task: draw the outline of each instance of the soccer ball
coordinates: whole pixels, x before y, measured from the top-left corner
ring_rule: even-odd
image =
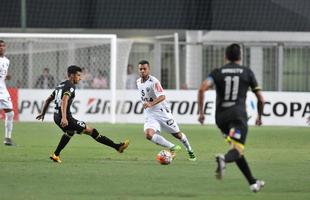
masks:
[[[163,165],[167,165],[171,163],[173,159],[171,152],[166,150],[162,150],[157,154],[156,159],[159,163]]]

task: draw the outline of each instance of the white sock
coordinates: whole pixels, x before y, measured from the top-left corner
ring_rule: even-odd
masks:
[[[170,142],[160,135],[158,134],[154,134],[151,140],[153,142],[156,144],[157,144],[170,149],[171,148],[176,145],[174,145],[174,144]]]
[[[14,112],[12,111],[5,113],[5,138],[11,138],[13,126]]]
[[[188,151],[192,151],[192,149],[187,138],[185,134],[181,133],[181,139],[179,139],[183,144],[187,150]]]

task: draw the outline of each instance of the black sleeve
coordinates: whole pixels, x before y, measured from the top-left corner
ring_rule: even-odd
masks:
[[[212,81],[213,83],[214,84],[215,84],[217,79],[218,73],[218,69],[215,69],[211,71],[207,78],[208,79]]]
[[[53,98],[51,99],[55,99],[55,92],[56,94],[55,89],[50,96]]]
[[[252,90],[254,92],[258,90],[262,90],[261,89],[258,85],[256,78],[253,72],[249,67],[248,69],[249,79],[249,83]]]
[[[71,97],[71,95],[72,97],[75,91],[75,87],[74,86],[70,84],[66,84],[63,89],[63,95],[67,95]]]

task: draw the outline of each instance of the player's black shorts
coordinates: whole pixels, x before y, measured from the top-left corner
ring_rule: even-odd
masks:
[[[60,128],[65,132],[81,134],[86,127],[86,123],[82,121],[77,120],[70,115],[71,116],[67,116],[68,124],[69,125],[65,127],[61,127],[60,123],[61,121],[61,115],[57,114],[54,114],[54,121],[59,127]]]
[[[226,116],[218,116],[216,120],[216,123],[220,130],[221,130],[225,137],[229,136],[232,139],[244,145],[245,143],[248,130],[247,120],[242,118],[230,119],[226,120],[225,117]]]

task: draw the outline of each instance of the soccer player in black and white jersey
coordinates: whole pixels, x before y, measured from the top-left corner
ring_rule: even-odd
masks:
[[[176,138],[180,140],[186,149],[188,153],[190,161],[195,161],[196,157],[187,138],[185,134],[181,132],[177,123],[174,119],[170,110],[167,104],[166,99],[165,93],[158,79],[150,75],[150,66],[148,61],[144,60],[139,62],[138,68],[139,66],[140,77],[137,81],[137,87],[139,91],[140,98],[143,103],[145,119],[144,127],[144,131],[146,138],[154,143],[167,148],[172,152],[173,156],[175,156],[175,151],[181,149],[181,147],[172,143],[165,138],[160,134],[162,128],[163,129],[171,134]]]
[[[6,80],[10,78],[8,74],[8,70],[10,63],[9,59],[5,56],[6,46],[5,42],[2,40],[0,40],[0,109],[4,111],[5,113],[5,131],[4,144],[8,146],[12,146],[14,144],[11,138],[12,136],[13,123],[14,115],[13,106],[10,95],[6,87],[5,79]]]
[[[129,144],[128,140],[117,144],[107,137],[100,134],[96,129],[89,126],[84,122],[76,119],[71,115],[70,107],[72,103],[75,96],[75,85],[79,83],[81,79],[81,68],[77,66],[73,65],[68,67],[67,71],[68,79],[60,83],[46,100],[43,107],[42,112],[35,118],[43,121],[46,112],[50,103],[54,100],[55,106],[54,117],[54,121],[64,133],[55,151],[49,158],[55,162],[61,163],[60,153],[70,140],[74,134],[79,134],[83,133],[89,135],[98,142],[111,147],[121,153],[127,148]]]
[[[215,86],[216,92],[216,124],[222,132],[227,142],[230,144],[231,148],[225,155],[220,154],[216,158],[217,165],[216,176],[220,180],[223,176],[225,167],[227,163],[235,162],[248,181],[250,188],[254,193],[258,191],[265,185],[264,181],[255,179],[252,174],[244,155],[244,147],[248,130],[246,106],[246,96],[249,88],[251,88],[257,98],[257,107],[258,115],[256,121],[256,125],[260,126],[262,123],[261,117],[263,112],[263,108],[264,102],[261,90],[258,86],[255,76],[251,69],[240,65],[241,57],[241,47],[237,44],[231,44],[226,48],[225,57],[226,64],[220,68],[215,69],[211,72],[206,80],[201,83],[198,94],[199,116],[199,121],[202,125],[205,119],[204,114],[204,93],[212,87]]]

